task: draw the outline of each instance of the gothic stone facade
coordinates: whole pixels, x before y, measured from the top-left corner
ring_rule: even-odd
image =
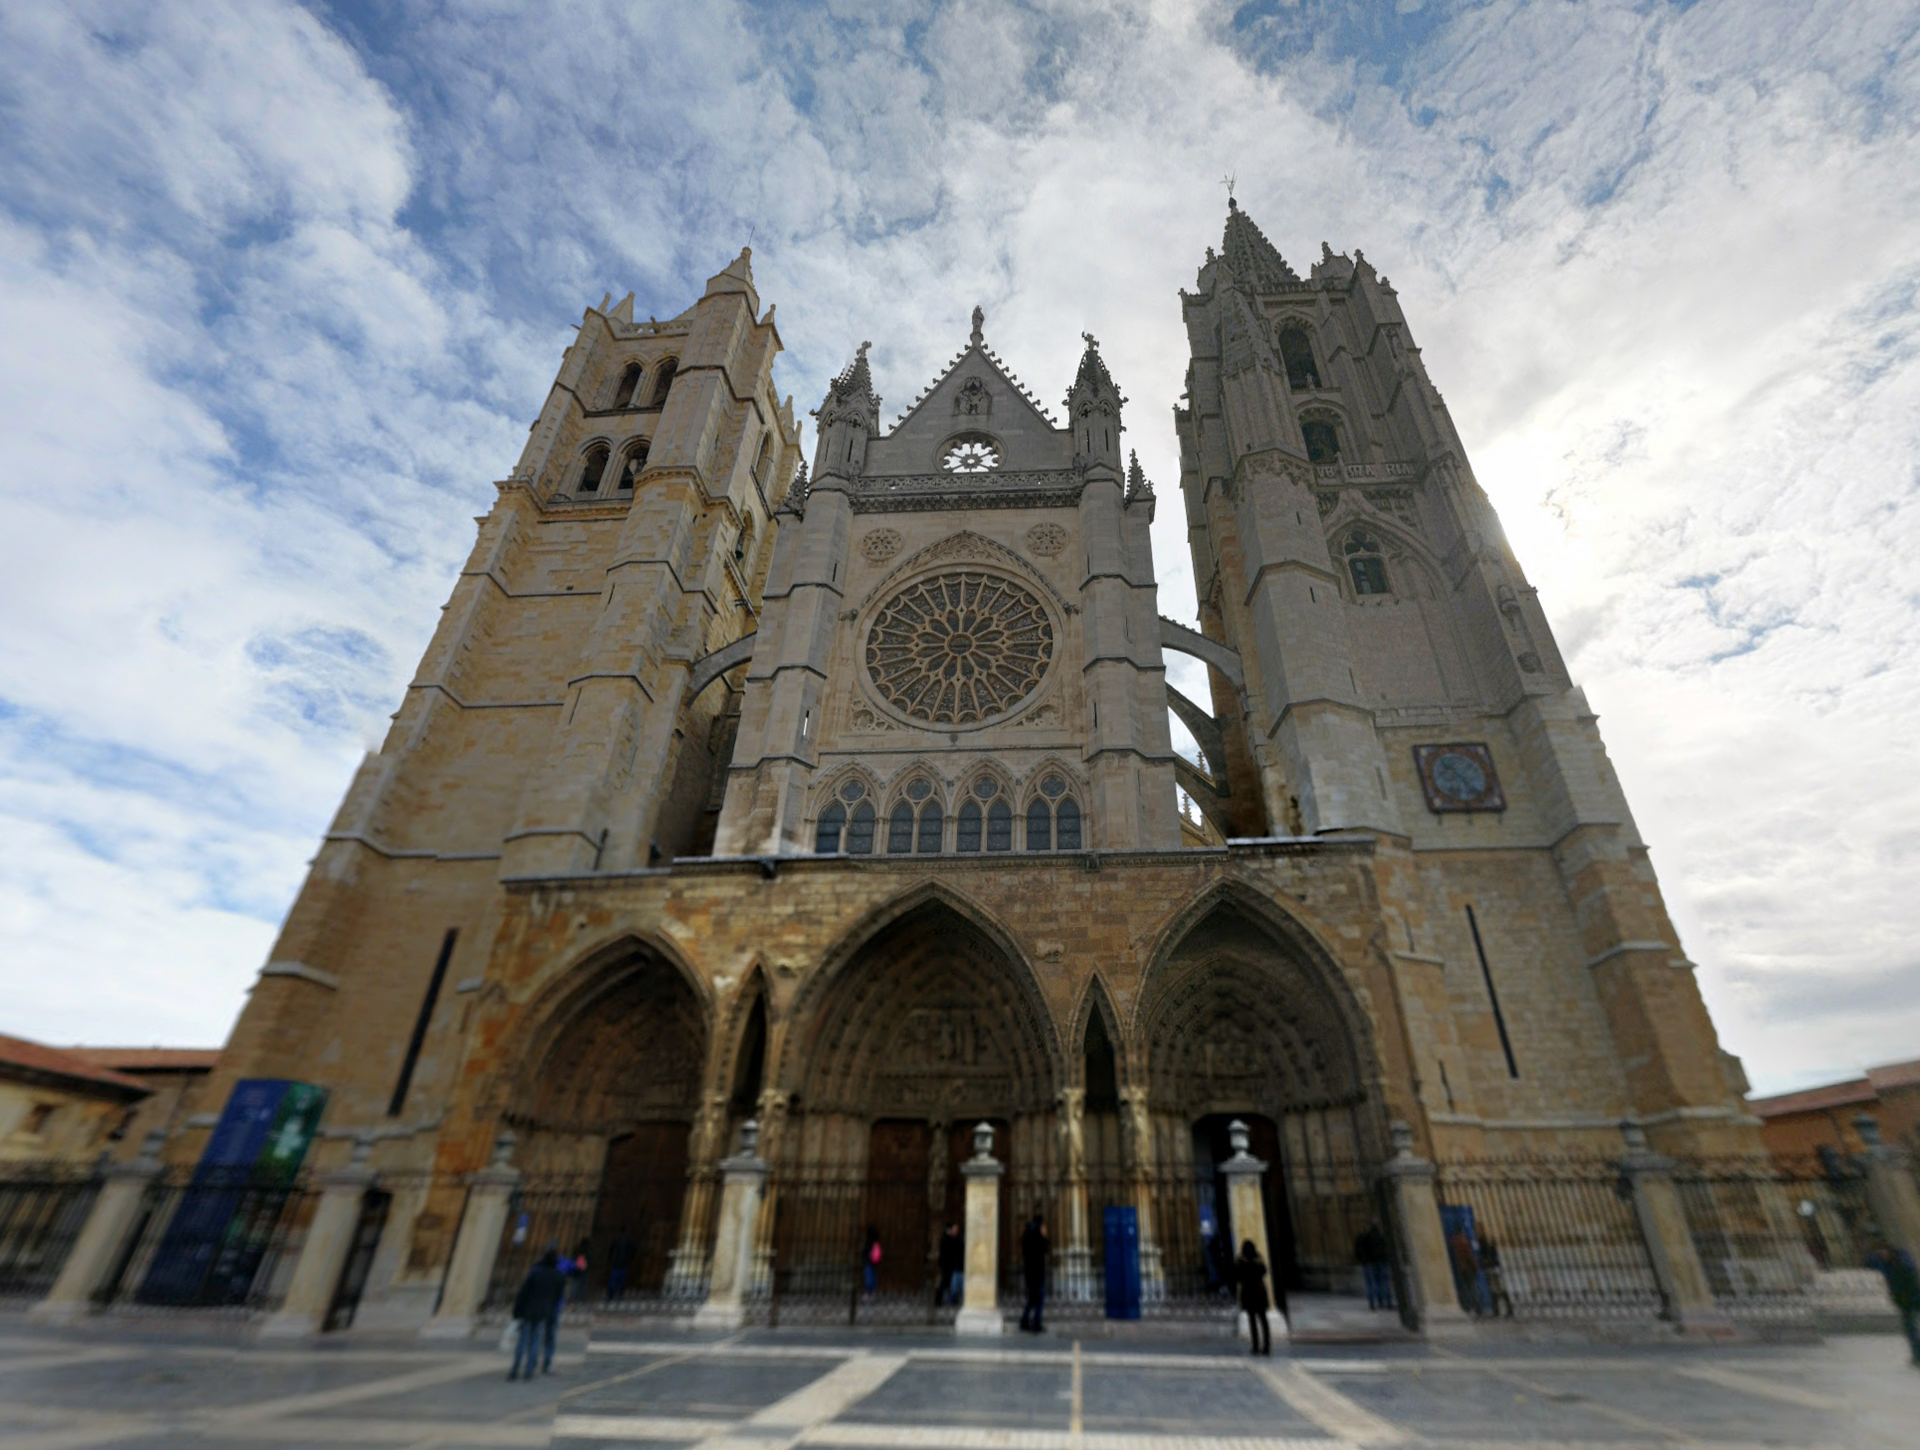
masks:
[[[372,1135],[375,1165],[399,1185],[362,1318],[424,1316],[449,1259],[467,1173],[509,1128],[525,1180],[594,1184],[593,1234],[639,1218],[641,1280],[693,1282],[711,1239],[717,1162],[748,1115],[762,1121],[775,1202],[834,1176],[926,1184],[913,1233],[938,1228],[966,1130],[983,1117],[1004,1127],[998,1149],[1084,1261],[1102,1202],[1133,1201],[1170,1277],[1196,1252],[1191,1196],[1229,1114],[1255,1122],[1288,1275],[1338,1284],[1351,1266],[1352,1208],[1398,1119],[1432,1159],[1617,1151],[1622,1119],[1672,1153],[1751,1152],[1754,1140],[1600,736],[1414,346],[1393,291],[1362,257],[1327,254],[1303,281],[1236,206],[1183,305],[1193,357],[1175,423],[1201,612],[1196,629],[1161,618],[1147,525],[1163,502],[1121,449],[1122,398],[1091,336],[1057,423],[974,331],[948,368],[889,431],[861,347],[820,407],[810,476],[792,409],[771,384],[779,337],[742,253],[679,318],[635,322],[630,303],[587,313],[520,461],[500,489],[391,731],[350,788],[221,1062],[211,1101],[241,1076],[291,1076],[331,1089],[322,1164]],[[1203,659],[1212,685],[1204,705],[1167,688],[1166,650]],[[1170,707],[1202,745],[1199,765],[1171,749]],[[774,1208],[764,1216],[772,1255],[801,1251]]]

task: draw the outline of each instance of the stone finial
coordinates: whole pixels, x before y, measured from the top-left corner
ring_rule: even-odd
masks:
[[[757,1146],[761,1130],[760,1123],[755,1119],[749,1118],[741,1124],[739,1132],[739,1155],[743,1157],[756,1156]]]
[[[973,1131],[973,1142],[976,1159],[990,1158],[994,1136],[994,1130],[990,1122],[980,1121]]]
[[[1413,1156],[1414,1135],[1411,1126],[1404,1121],[1396,1119],[1389,1124],[1389,1138],[1396,1158],[1409,1158]]]
[[[1862,1112],[1854,1118],[1853,1125],[1865,1145],[1870,1152],[1879,1150],[1885,1146],[1881,1129],[1877,1121],[1872,1115]]]
[[[1233,1119],[1228,1126],[1229,1142],[1235,1158],[1248,1157],[1250,1146],[1250,1131],[1247,1124],[1243,1120]]]
[[[490,1166],[496,1168],[506,1168],[510,1166],[510,1161],[517,1143],[517,1137],[512,1131],[503,1129],[495,1139]]]
[[[1634,1155],[1647,1155],[1650,1151],[1650,1146],[1643,1127],[1638,1123],[1631,1120],[1623,1120],[1619,1127],[1630,1153]]]
[[[973,346],[980,346],[983,342],[983,327],[985,318],[984,309],[977,304],[972,311],[970,341]]]

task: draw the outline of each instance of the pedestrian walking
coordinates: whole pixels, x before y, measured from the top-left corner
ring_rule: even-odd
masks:
[[[606,1296],[609,1301],[618,1301],[625,1293],[631,1264],[635,1254],[635,1245],[630,1231],[622,1226],[611,1241],[608,1252],[608,1272],[606,1286]]]
[[[1504,1303],[1507,1318],[1514,1318],[1513,1303],[1504,1283],[1504,1275],[1497,1244],[1491,1237],[1483,1235],[1479,1247],[1479,1262],[1484,1275],[1490,1314],[1497,1318]]]
[[[948,1224],[942,1235],[938,1247],[938,1281],[935,1300],[936,1307],[948,1301],[957,1306],[962,1302],[964,1253],[964,1243],[959,1223]]]
[[[1354,1252],[1356,1262],[1361,1268],[1370,1310],[1395,1308],[1391,1274],[1391,1249],[1382,1225],[1376,1218],[1356,1238]]]
[[[871,1300],[877,1291],[879,1269],[883,1258],[883,1246],[876,1226],[869,1226],[862,1254],[864,1297]]]
[[[1268,1268],[1252,1240],[1244,1240],[1240,1256],[1235,1264],[1235,1276],[1240,1306],[1248,1316],[1251,1340],[1250,1354],[1271,1356],[1271,1334],[1268,1314],[1270,1303],[1267,1284]]]
[[[1025,1304],[1020,1326],[1023,1331],[1044,1333],[1043,1317],[1050,1242],[1042,1213],[1035,1211],[1021,1235],[1021,1257],[1025,1291]]]
[[[1876,1243],[1866,1259],[1866,1266],[1877,1270],[1884,1278],[1891,1299],[1900,1315],[1914,1364],[1920,1367],[1920,1273],[1912,1256],[1905,1249],[1896,1249],[1881,1241]]]
[[[587,1285],[587,1277],[590,1265],[591,1240],[581,1239],[566,1267],[570,1289],[569,1297],[578,1302],[584,1301]]]
[[[532,1378],[538,1357],[542,1374],[550,1373],[557,1335],[558,1322],[566,1291],[566,1278],[559,1267],[559,1253],[550,1247],[524,1279],[513,1304],[513,1316],[519,1325],[513,1363],[507,1379]]]

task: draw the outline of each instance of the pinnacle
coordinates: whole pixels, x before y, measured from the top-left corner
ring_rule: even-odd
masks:
[[[1097,395],[1103,391],[1118,396],[1118,391],[1099,353],[1097,339],[1089,332],[1082,333],[1086,346],[1075,378],[1068,396],[1085,389]]]
[[[1236,201],[1230,197],[1222,247],[1225,260],[1236,284],[1255,290],[1270,290],[1300,283],[1301,279],[1246,213],[1239,209]]]

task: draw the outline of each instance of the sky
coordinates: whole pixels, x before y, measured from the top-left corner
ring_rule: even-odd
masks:
[[[1296,267],[1357,246],[1393,281],[1424,357],[1601,725],[1720,1033],[1760,1091],[1786,1090],[1920,1052],[1920,2],[1567,3],[1186,3],[472,4],[68,1],[0,8],[0,884],[0,1030],[47,1041],[216,1044],[224,1038],[361,754],[376,745],[585,307],[635,291],[637,316],[678,314],[745,243],[786,345],[775,379],[803,417],[864,338],[891,418],[963,343],[977,302],[992,346],[1049,405],[1059,401],[1089,330],[1128,397],[1127,438],[1162,493],[1155,535],[1163,614],[1193,617],[1171,417],[1186,359],[1177,293],[1220,240],[1229,175],[1237,198]]]

